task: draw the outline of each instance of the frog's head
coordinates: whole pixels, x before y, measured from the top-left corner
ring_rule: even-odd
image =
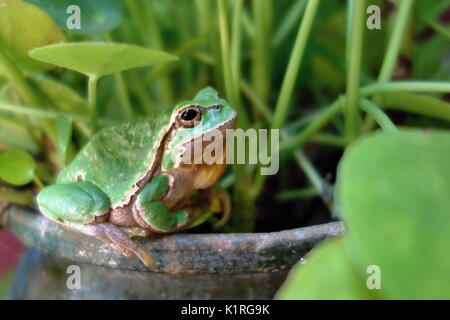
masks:
[[[197,93],[193,99],[181,102],[172,110],[171,121],[173,125],[170,135],[170,139],[166,145],[166,151],[164,152],[163,165],[164,169],[168,169],[180,166],[182,156],[186,157],[187,150],[192,149],[194,142],[207,137],[208,143],[215,140],[217,136],[225,138],[225,129],[230,129],[234,128],[236,121],[237,113],[226,100],[219,98],[217,91],[211,87],[207,87]]]

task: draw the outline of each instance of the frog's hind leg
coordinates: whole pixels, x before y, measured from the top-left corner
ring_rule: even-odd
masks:
[[[106,221],[109,215],[111,205],[108,197],[102,190],[90,182],[85,181],[83,182],[74,182],[63,184],[57,184],[44,188],[38,195],[37,200],[40,211],[48,218],[70,228],[85,234],[93,236],[112,245],[120,250],[124,254],[128,256],[132,253],[136,254],[147,266],[153,263],[151,258],[147,253],[131,240],[115,225]]]
[[[121,228],[111,223],[106,222],[92,225],[84,225],[80,224],[72,223],[67,224],[68,227],[75,230],[80,232],[94,237],[107,243],[108,243],[124,255],[129,256],[135,255],[139,257],[143,263],[147,266],[153,265],[153,260],[146,251],[128,237],[126,235],[121,229]]]
[[[37,195],[37,201],[40,211],[48,218],[62,224],[72,223],[87,224],[104,221],[108,216],[110,209],[110,201],[108,196],[98,187],[92,183],[86,181],[84,182],[74,182],[62,184],[57,184],[46,187]]]

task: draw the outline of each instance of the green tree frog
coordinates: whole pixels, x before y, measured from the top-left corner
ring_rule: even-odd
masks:
[[[55,184],[45,188],[37,195],[37,203],[40,210],[46,217],[71,229],[97,238],[108,243],[127,256],[136,255],[147,265],[152,265],[152,258],[131,238],[135,236],[147,237],[153,234],[162,234],[171,233],[199,223],[207,213],[222,211],[225,217],[230,212],[229,197],[223,192],[214,187],[216,181],[224,171],[226,163],[198,164],[181,161],[182,157],[193,150],[192,145],[209,132],[234,128],[237,114],[227,101],[218,97],[217,91],[209,86],[199,92],[192,100],[184,101],[171,108],[159,113],[154,118],[119,124],[103,129],[90,140],[80,151],[69,166],[59,173]],[[209,200],[200,202],[196,199]]]

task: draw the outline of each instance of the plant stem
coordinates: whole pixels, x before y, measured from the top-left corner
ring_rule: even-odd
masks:
[[[118,72],[114,74],[114,76],[119,92],[119,97],[121,101],[120,106],[122,110],[122,116],[123,114],[125,120],[128,120],[132,119],[133,115],[133,111],[131,106],[127,89],[123,76],[122,72]],[[107,41],[112,42],[114,42],[113,37],[112,39],[111,33],[107,33],[105,37]]]
[[[299,20],[306,6],[307,0],[299,0],[293,2],[292,6],[289,8],[288,12],[282,21],[275,33],[273,38],[272,45],[275,48],[280,45],[294,28]]]
[[[393,73],[396,66],[400,50],[405,33],[407,29],[408,20],[411,12],[414,0],[405,0],[400,2],[397,16],[393,28],[393,32],[390,39],[382,64],[380,72],[378,78],[378,83],[384,83],[390,81]],[[364,130],[369,131],[373,126],[374,122],[372,117],[368,115],[365,120]],[[374,101],[377,103],[379,102],[376,100]]]
[[[391,82],[370,84],[360,89],[360,96],[369,96],[374,95],[379,93],[383,93],[399,91],[418,92],[425,92],[450,93],[450,82],[420,81],[400,81],[396,82]]]
[[[429,92],[450,93],[450,83],[442,82],[410,81],[399,82],[377,83],[360,88],[360,96],[369,96],[383,93],[404,91],[421,92]],[[288,152],[303,145],[314,134],[326,125],[332,118],[338,114],[344,101],[345,97],[341,97],[341,98],[332,103],[328,108],[319,115],[316,116],[313,121],[306,126],[298,136],[283,140],[280,146],[280,152]],[[445,108],[439,107],[433,114],[445,115]],[[401,110],[407,110],[406,105]],[[415,108],[416,112],[417,114],[417,108]],[[422,113],[426,112],[425,109]]]
[[[346,32],[345,45],[346,47],[345,52],[346,52],[345,59],[345,65],[347,69],[349,65],[349,56],[351,45],[351,43],[352,21],[354,13],[354,5],[356,0],[348,0],[347,2],[346,23]]]
[[[271,111],[267,105],[262,99],[247,82],[243,79],[240,82],[243,93],[245,94],[252,104],[265,119],[268,123],[272,119],[273,115]]]
[[[380,73],[379,72],[378,82],[382,83],[390,81],[395,68],[405,32],[407,28],[408,19],[411,11],[414,0],[401,0],[399,4],[398,14],[396,18],[395,23],[393,27],[393,31],[383,61]]]
[[[306,8],[305,13],[299,28],[293,50],[291,54],[278,99],[272,124],[272,128],[281,128],[283,125],[286,119],[293,90],[303,55],[317,9],[320,0],[309,0]]]
[[[61,112],[57,111],[36,108],[0,101],[0,110],[11,112],[17,114],[32,116],[45,119],[56,119]],[[66,115],[76,121],[84,123],[89,123],[90,119],[86,117],[74,114],[63,112]],[[109,125],[115,123],[115,121],[107,119],[98,119],[98,122],[103,125]]]
[[[364,27],[365,4],[365,0],[357,0],[353,2],[351,26],[349,50],[348,56],[346,92],[346,105],[344,109],[345,121],[345,134],[348,143],[352,141],[358,136],[359,120],[359,105],[358,107],[361,62]]]
[[[240,78],[240,66],[241,44],[241,23],[240,25],[243,4],[243,0],[234,0],[234,6],[232,22],[232,29],[231,52],[231,71],[236,92],[239,92]]]
[[[319,173],[310,161],[300,149],[299,149],[294,152],[294,155],[297,163],[303,171],[312,185],[316,190],[319,194],[323,195],[324,187],[323,189],[324,185],[323,180]]]
[[[292,190],[287,190],[279,192],[274,198],[278,201],[286,201],[301,198],[309,197],[313,197],[319,195],[318,191],[313,187],[309,187],[307,188]]]
[[[29,107],[10,103],[2,101],[0,101],[0,110],[11,112],[24,115],[33,116],[41,118],[51,119],[55,119],[60,112]]]
[[[98,128],[97,119],[98,115],[97,104],[97,88],[98,76],[94,75],[89,75],[88,86],[88,102],[90,107],[91,119],[91,129],[94,135]]]
[[[270,86],[270,78],[269,74],[270,66],[270,49],[271,45],[270,41],[271,25],[271,19],[270,15],[271,11],[271,0],[253,0],[252,3],[253,19],[255,26],[255,36],[252,37],[253,43],[253,53],[252,76],[252,86],[265,102],[268,98]]]
[[[393,132],[397,131],[396,127],[385,113],[377,106],[371,101],[366,99],[361,99],[360,101],[361,109],[371,115],[384,131]]]
[[[287,152],[299,147],[303,145],[312,136],[321,129],[335,116],[340,112],[342,103],[340,99],[338,99],[319,115],[309,124],[302,131],[298,136],[291,138],[284,139],[280,146],[280,152]]]
[[[449,40],[450,40],[450,32],[448,29],[438,22],[434,21],[430,19],[428,19],[425,21],[434,31],[443,36]]]
[[[344,138],[342,137],[331,134],[323,133],[317,133],[311,137],[310,141],[316,143],[323,144],[334,147],[343,148],[346,146],[346,142]]]
[[[122,73],[119,72],[114,74],[115,79],[119,90],[119,95],[121,102],[120,104],[122,108],[122,116],[123,114],[125,120],[129,120],[132,119],[133,115],[133,111],[130,102],[128,93],[123,77]]]
[[[233,83],[234,77],[232,73],[231,65],[229,57],[230,57],[229,41],[228,30],[228,26],[225,5],[225,0],[217,0],[218,4],[220,31],[221,48],[223,71],[224,80],[227,96],[234,108],[236,108],[238,112],[239,116],[238,121],[239,127],[248,128],[249,124],[245,110],[241,106],[239,95],[236,91],[237,85]]]
[[[132,2],[136,2],[135,15],[140,16],[138,11],[142,11],[143,17],[138,24],[142,30],[142,33],[144,37],[143,42],[149,47],[154,47],[155,49],[164,50],[165,48],[160,28],[153,6],[154,1],[145,1],[139,2],[132,0]],[[169,77],[165,75],[159,78],[160,88],[158,92],[161,96],[163,105],[170,105],[173,101],[173,92]]]
[[[33,180],[35,182],[39,189],[43,189],[44,187],[44,185],[40,178],[36,175],[34,175]]]
[[[379,104],[382,108],[402,111],[440,119],[445,121],[450,122],[450,103],[444,101],[430,96],[420,95],[404,92],[397,92],[393,93],[385,94],[379,96]]]

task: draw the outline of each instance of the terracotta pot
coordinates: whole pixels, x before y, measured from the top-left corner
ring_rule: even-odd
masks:
[[[271,299],[284,280],[291,267],[298,261],[316,244],[325,238],[340,235],[343,231],[343,225],[339,222],[270,233],[210,234],[175,234],[155,239],[140,240],[141,245],[149,252],[156,262],[152,268],[145,267],[138,258],[126,257],[117,252],[109,245],[90,237],[70,231],[50,221],[31,209],[15,206],[11,206],[7,211],[7,225],[24,243],[33,248],[26,255],[21,264],[12,289],[9,295],[9,299]],[[80,268],[81,284],[80,289],[68,289],[67,281],[71,274],[66,271],[70,265],[76,265]]]

